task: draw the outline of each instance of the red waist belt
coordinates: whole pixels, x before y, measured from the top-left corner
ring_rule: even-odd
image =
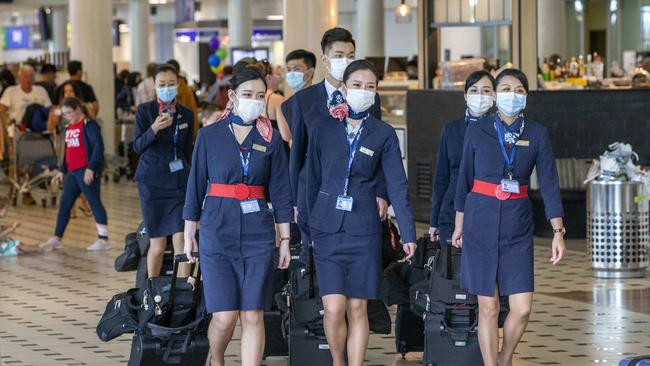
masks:
[[[210,184],[210,188],[208,196],[217,197],[233,198],[242,201],[249,199],[265,199],[265,186],[251,186],[244,184]]]
[[[520,193],[516,194],[515,193],[503,192],[500,184],[495,184],[475,179],[473,185],[472,192],[494,197],[500,200],[516,199],[520,199],[528,197],[527,193],[528,189],[527,185],[520,186]]]

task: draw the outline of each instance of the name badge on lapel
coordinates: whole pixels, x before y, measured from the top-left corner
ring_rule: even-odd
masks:
[[[241,201],[240,204],[243,213],[246,214],[258,212],[260,211],[260,207],[258,201],[255,199],[249,199],[251,200]]]
[[[255,150],[262,152],[266,152],[267,150],[267,148],[265,146],[257,144],[253,144],[252,147]]]
[[[183,164],[182,160],[178,159],[177,159],[170,162],[169,165],[170,172],[173,173],[183,170],[184,167]]]
[[[367,148],[362,146],[359,151],[371,157],[375,156],[374,155],[374,151],[371,150]]]
[[[179,125],[179,130],[182,130],[188,128],[188,123],[183,123]]]
[[[529,145],[529,140],[516,140],[518,141],[514,144],[517,146],[521,146],[528,147]]]
[[[336,205],[336,209],[348,212],[352,211],[353,202],[353,198],[349,196],[339,195],[337,199]]]

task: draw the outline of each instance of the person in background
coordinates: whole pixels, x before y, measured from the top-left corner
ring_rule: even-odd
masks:
[[[13,74],[9,69],[5,68],[5,69],[0,70],[0,97],[1,97],[8,87],[15,85],[16,85],[16,80]]]
[[[56,81],[56,77],[57,69],[55,65],[46,63],[41,66],[39,79],[39,81],[34,84],[44,87],[47,91],[51,101],[55,101],[56,97],[56,90],[57,86]]]
[[[442,248],[446,250],[447,239],[451,239],[454,230],[455,215],[454,200],[458,178],[458,172],[462,156],[463,143],[467,127],[471,124],[476,123],[488,114],[490,109],[494,106],[495,92],[495,79],[488,71],[480,70],[469,75],[465,83],[465,98],[467,107],[463,118],[445,124],[442,129],[437,157],[436,170],[433,188],[429,232],[431,241],[436,241],[439,237]]]
[[[135,95],[135,106],[147,102],[155,100],[155,92],[154,75],[158,66],[156,63],[149,63],[146,67],[146,77],[137,85],[137,89]]]
[[[69,80],[77,84],[80,94],[78,97],[86,105],[89,115],[97,116],[99,112],[99,107],[100,107],[93,89],[91,85],[83,81],[83,70],[81,61],[72,60],[68,62],[67,69],[70,76]],[[58,100],[52,102],[57,105],[60,104]],[[57,90],[57,97],[61,95],[61,92]],[[60,85],[57,89],[61,89]]]
[[[281,76],[274,72],[273,66],[268,61],[264,60],[259,62],[265,78],[267,89],[265,99],[265,109],[263,116],[268,118],[275,129],[279,131],[285,144],[288,153],[289,149],[289,142],[291,139],[291,133],[286,120],[281,110],[281,106],[285,99],[283,96],[277,93],[281,79]]]
[[[547,218],[552,224],[554,235],[552,240],[550,261],[554,266],[562,260],[565,252],[563,213],[558,174],[549,134],[544,126],[524,117],[528,91],[528,81],[524,73],[516,69],[504,69],[496,79],[496,97],[497,113],[468,126],[466,131],[455,199],[456,217],[452,245],[463,248],[461,259],[461,287],[478,296],[478,337],[483,360],[486,366],[511,366],[514,352],[526,329],[531,311],[534,287],[533,236],[532,207],[527,193],[532,171],[536,169]],[[498,316],[500,311],[500,296],[508,296],[509,311],[503,327],[503,343],[499,352]]]
[[[82,192],[87,198],[96,221],[98,236],[97,241],[88,247],[87,251],[99,251],[111,249],[108,240],[107,215],[100,197],[101,175],[104,165],[104,148],[100,125],[88,116],[82,101],[74,97],[64,99],[61,104],[61,109],[63,117],[70,122],[65,133],[65,152],[63,161],[60,166],[60,171],[53,177],[53,182],[63,183],[63,191],[54,236],[39,246],[44,252],[63,248],[62,239],[69,220],[71,210],[77,198]]]
[[[342,84],[343,74],[347,66],[355,59],[355,42],[351,33],[347,30],[339,27],[330,29],[324,33],[321,41],[322,61],[328,70],[328,74],[322,82],[312,85],[298,92],[288,99],[282,106],[282,112],[291,127],[292,143],[290,153],[290,174],[295,214],[294,219],[300,228],[302,244],[301,260],[306,263],[307,245],[310,241],[306,202],[305,201],[305,181],[306,169],[304,169],[311,129],[321,121],[329,116],[329,106],[333,99],[341,94],[339,90]],[[382,176],[377,187],[377,194],[378,213],[381,218],[385,218],[388,211],[388,206],[386,186]],[[381,119],[381,110],[379,96],[375,95],[375,100],[369,111],[376,119]]]
[[[230,81],[232,77],[233,73],[233,66],[225,66],[223,70],[223,79],[217,79],[208,87],[204,101],[207,103],[215,103],[221,110],[225,110],[226,106],[228,102],[228,90],[230,90]]]
[[[417,58],[415,58],[408,61],[407,65],[407,69],[408,79],[411,80],[418,80],[418,63]]]
[[[175,254],[181,254],[183,250],[183,223],[182,213],[192,153],[192,131],[194,124],[194,114],[177,100],[177,94],[179,82],[177,69],[171,65],[162,65],[157,70],[154,78],[156,87],[157,100],[141,104],[137,107],[135,125],[133,149],[140,157],[134,178],[138,183],[141,210],[147,233],[150,238],[150,246],[147,257],[147,269],[149,278],[159,276],[161,269],[168,236],[172,236]],[[180,266],[179,277],[186,277],[189,273],[190,265],[184,264]]]
[[[200,261],[204,283],[204,295],[207,311],[213,314],[208,332],[212,366],[225,366],[224,355],[239,319],[241,326],[241,364],[245,366],[260,366],[265,342],[264,311],[269,311],[273,300],[273,265],[276,248],[274,220],[277,224],[281,237],[278,268],[287,269],[291,258],[289,247],[290,239],[289,223],[292,216],[292,208],[286,156],[279,133],[270,127],[270,122],[262,116],[266,91],[265,79],[256,68],[246,67],[234,73],[229,97],[233,107],[225,113],[219,121],[201,129],[198,135],[192,158],[192,166],[187,185],[187,197],[183,211],[185,222],[185,254],[194,261],[193,252],[197,252],[196,232],[199,221]],[[268,209],[266,190],[274,210]]]
[[[376,99],[378,75],[373,65],[366,60],[356,60],[347,66],[342,77],[342,94],[346,96],[344,101],[338,96],[334,96],[330,117],[312,127],[307,158],[307,204],[319,292],[325,309],[323,324],[334,366],[362,366],[368,344],[369,324],[367,309],[368,299],[378,299],[382,270],[382,230],[381,219],[377,214],[376,186],[380,176],[387,177],[384,181],[398,220],[406,261],[414,255],[416,247],[415,223],[409,199],[407,178],[404,169],[397,135],[393,127],[371,115],[369,111]]]
[[[116,107],[121,109],[126,112],[129,113],[135,112],[135,97],[138,84],[142,81],[142,78],[140,72],[131,72],[127,78],[127,81],[118,95],[118,97],[116,100]]]
[[[0,115],[7,125],[12,121],[19,124],[24,114],[26,107],[32,104],[39,104],[45,107],[51,106],[51,101],[47,92],[43,87],[34,84],[35,72],[32,66],[28,65],[23,65],[19,68],[18,77],[18,85],[8,87],[0,100]]]
[[[207,126],[217,121],[220,116],[223,112],[216,103],[205,103],[200,113],[202,127]]]
[[[192,112],[194,118],[193,121],[194,125],[192,127],[192,139],[194,140],[198,131],[200,122],[198,116],[198,106],[195,95],[185,79],[179,77],[179,82],[177,88],[178,91],[176,99],[177,103],[178,103],[187,108]],[[180,75],[181,72],[180,65],[175,59],[170,59],[165,63],[176,68],[178,74]]]
[[[316,64],[316,57],[312,52],[302,49],[299,49],[292,51],[287,55],[285,59],[287,70],[285,77],[286,84],[293,90],[297,92],[312,85]]]

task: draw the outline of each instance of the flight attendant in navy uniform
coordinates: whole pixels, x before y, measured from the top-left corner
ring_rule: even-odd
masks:
[[[458,172],[462,155],[463,143],[466,129],[469,124],[475,123],[487,114],[494,104],[495,92],[495,79],[488,71],[480,70],[469,75],[465,83],[465,98],[467,106],[464,117],[455,121],[450,122],[444,125],[441,134],[437,157],[436,170],[432,196],[432,203],[429,234],[432,242],[439,238],[441,244],[446,247],[447,240],[451,239],[454,229],[455,217],[454,200],[458,178]]]
[[[343,28],[336,27],[325,32],[321,40],[322,60],[329,73],[323,81],[301,90],[285,101],[282,105],[282,111],[290,127],[292,139],[290,154],[290,176],[297,222],[301,231],[302,252],[301,257],[305,262],[306,256],[306,244],[310,241],[309,236],[308,217],[305,205],[305,161],[312,128],[320,121],[329,117],[329,103],[334,93],[341,87],[343,74],[348,64],[355,59],[355,42],[350,32]],[[382,175],[377,195],[379,214],[382,218],[387,216],[388,206],[385,186]],[[375,95],[375,102],[369,110],[370,114],[381,120],[381,110],[379,96]]]
[[[265,335],[263,319],[265,310],[270,310],[272,298],[272,270],[276,239],[274,220],[280,232],[280,253],[279,268],[286,269],[290,261],[289,242],[289,224],[293,215],[286,153],[280,133],[273,129],[268,119],[260,116],[264,109],[266,86],[264,79],[256,69],[247,66],[233,75],[229,95],[233,111],[227,110],[219,121],[201,129],[198,135],[193,155],[183,216],[185,220],[185,252],[192,261],[191,252],[198,250],[195,235],[200,220],[200,260],[204,283],[204,295],[208,312],[213,314],[208,334],[211,348],[211,366],[225,365],[224,354],[239,318],[242,327],[241,346],[242,366],[260,365]],[[269,209],[265,196],[267,189],[274,209]]]
[[[150,245],[147,256],[148,277],[156,277],[160,274],[167,236],[172,236],[174,252],[179,255],[183,250],[183,226],[182,211],[185,200],[186,185],[192,153],[193,112],[176,102],[178,74],[175,68],[169,65],[162,65],[156,72],[154,79],[156,87],[157,100],[141,104],[137,107],[134,136],[134,151],[140,156],[135,176],[137,182],[145,228],[150,238]],[[183,264],[179,269],[179,276],[183,277],[189,275],[189,265]]]
[[[533,235],[532,209],[527,193],[531,172],[536,169],[547,218],[551,221],[555,234],[553,238],[551,263],[555,266],[563,257],[565,252],[563,214],[557,171],[549,134],[543,126],[526,118],[523,113],[528,92],[528,82],[525,74],[515,69],[506,69],[497,76],[496,103],[499,112],[467,127],[455,201],[457,211],[453,245],[463,248],[461,286],[479,297],[479,318],[478,333],[482,356],[486,366],[511,366],[514,352],[527,326],[532,303],[532,294],[534,290]],[[497,323],[500,305],[499,295],[509,297],[510,310],[503,329],[503,345],[499,353],[499,335]]]
[[[369,333],[367,299],[378,299],[382,260],[381,256],[382,228],[380,218],[377,214],[376,188],[379,175],[384,174],[388,194],[395,211],[408,259],[414,254],[416,237],[413,216],[409,200],[407,179],[404,170],[397,135],[391,126],[368,113],[375,100],[377,84],[377,73],[372,64],[365,60],[358,60],[350,63],[342,77],[347,103],[343,102],[342,94],[334,94],[331,110],[332,117],[315,126],[310,132],[310,144],[307,160],[307,199],[319,290],[325,308],[324,327],[335,366],[345,365],[344,352],[348,355],[347,366],[362,366],[367,346]]]

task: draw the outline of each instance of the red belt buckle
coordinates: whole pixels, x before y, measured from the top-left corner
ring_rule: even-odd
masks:
[[[511,197],[511,193],[509,192],[504,192],[502,189],[502,185],[500,184],[496,186],[495,191],[495,197],[499,200],[503,201],[507,200]]]
[[[241,201],[248,199],[250,196],[250,189],[246,184],[240,183],[235,186],[235,198]]]

